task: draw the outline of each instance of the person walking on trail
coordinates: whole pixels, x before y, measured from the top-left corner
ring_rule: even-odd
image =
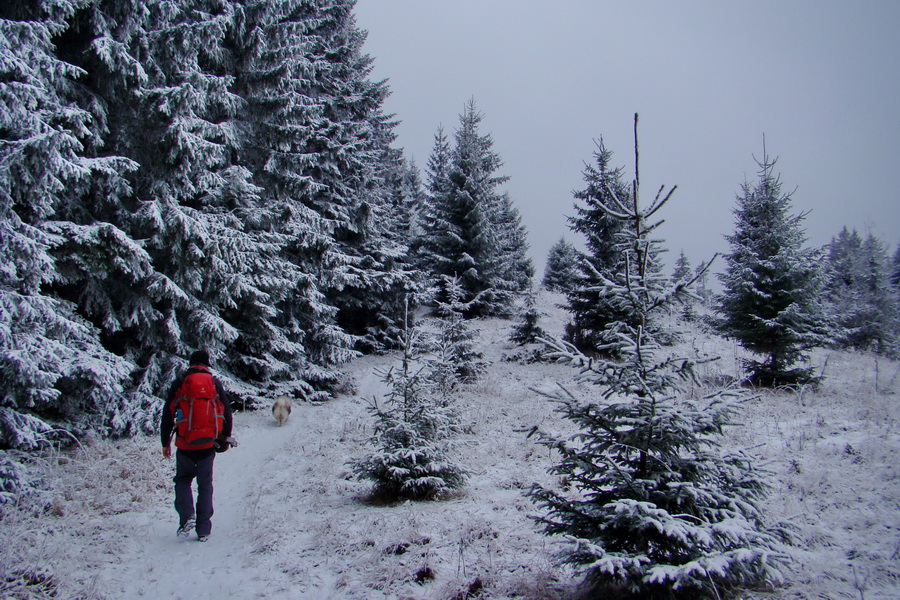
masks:
[[[209,353],[199,349],[190,356],[188,370],[172,384],[162,411],[160,430],[163,456],[169,460],[172,455],[170,443],[174,432],[176,450],[175,498],[174,505],[179,517],[178,536],[187,537],[195,528],[198,541],[205,542],[211,533],[211,518],[213,514],[213,465],[216,453],[226,450],[229,445],[236,445],[232,436],[232,412],[230,402],[219,380],[211,375]],[[197,496],[195,504],[191,485],[197,479]]]

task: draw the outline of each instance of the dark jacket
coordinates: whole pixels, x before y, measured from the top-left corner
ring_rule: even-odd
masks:
[[[177,393],[187,375],[203,371],[192,366],[180,377],[173,383],[168,393],[161,417],[160,432],[162,446],[166,447],[170,445],[174,429],[174,417],[171,409]],[[231,403],[219,380],[214,375],[213,379],[218,395],[224,406],[224,420],[220,437],[225,438],[232,436],[233,419]],[[181,452],[185,452],[197,460],[215,452],[214,448],[198,450],[177,450]]]

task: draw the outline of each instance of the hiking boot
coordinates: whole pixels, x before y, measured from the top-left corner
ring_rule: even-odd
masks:
[[[198,542],[207,542],[209,538],[209,537],[208,533],[207,535],[198,535]]]
[[[182,537],[187,537],[195,527],[195,518],[190,516],[185,523],[181,525],[177,531],[177,536]]]

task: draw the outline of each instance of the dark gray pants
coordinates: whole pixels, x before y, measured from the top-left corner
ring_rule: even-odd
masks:
[[[213,464],[216,453],[197,459],[191,457],[188,453],[178,450],[176,454],[175,497],[174,505],[180,520],[180,526],[184,525],[190,517],[196,516],[196,533],[200,536],[205,536],[211,534],[211,518],[213,514]],[[196,511],[192,489],[192,482],[196,477],[197,483]]]

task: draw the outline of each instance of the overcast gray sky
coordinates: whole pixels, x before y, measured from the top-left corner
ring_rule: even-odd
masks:
[[[579,245],[582,240],[565,225],[573,210],[572,190],[582,189],[582,170],[601,135],[617,166],[625,166],[629,182],[633,173],[632,115],[638,112],[642,200],[649,202],[661,184],[679,187],[661,216],[667,221],[659,231],[669,250],[669,264],[683,248],[693,266],[729,248],[722,236],[732,231],[735,197],[743,181],[755,179],[764,139],[786,191],[793,191],[794,213],[809,211],[805,224],[810,245],[824,245],[845,225],[864,234],[871,229],[894,253],[900,234],[900,0],[619,0],[359,0],[356,8],[357,24],[369,32],[365,50],[375,59],[373,78],[387,78],[392,94],[384,107],[399,119],[398,144],[424,169],[439,123],[452,135],[469,97],[484,115],[481,133],[491,133],[504,165],[498,173],[512,178],[504,187],[522,214],[540,276],[549,247],[562,236]]]

